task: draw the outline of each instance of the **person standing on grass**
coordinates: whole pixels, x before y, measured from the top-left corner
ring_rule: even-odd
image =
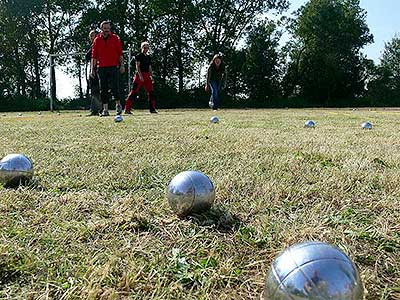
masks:
[[[147,91],[148,97],[149,107],[150,113],[157,113],[156,108],[156,102],[153,87],[153,83],[154,83],[152,75],[151,57],[149,54],[150,47],[148,42],[142,42],[141,47],[141,52],[135,56],[136,64],[136,73],[133,80],[133,85],[131,90],[126,100],[125,110],[125,114],[133,114],[131,112],[134,100],[137,100],[139,91],[142,86],[144,86],[146,93]]]
[[[88,88],[90,91],[90,96],[89,96],[91,101],[90,110],[90,114],[87,116],[98,116],[101,110],[100,94],[99,87],[99,80],[97,76],[96,72],[94,72],[94,78],[90,75],[87,79],[87,84]],[[96,30],[91,30],[89,33],[89,37],[91,45],[85,56],[86,63],[89,63],[90,72],[88,74],[92,74],[92,69],[91,71],[92,66],[91,62],[92,54],[92,50],[93,42],[97,35],[97,34]]]
[[[214,110],[218,110],[220,106],[220,93],[222,89],[225,85],[226,79],[226,70],[224,62],[222,60],[222,53],[217,53],[219,54],[215,54],[208,68],[207,75],[207,81],[205,87],[205,91],[208,92],[211,88],[211,95],[209,103],[210,108]]]
[[[116,114],[119,115],[122,113],[122,107],[120,103],[121,95],[120,97],[119,73],[125,73],[122,44],[118,36],[111,32],[111,26],[110,21],[103,21],[100,26],[101,32],[94,40],[92,48],[92,65],[91,76],[95,77],[97,68],[97,74],[99,79],[100,93],[101,100],[103,105],[103,109],[100,116],[109,116],[108,104],[109,100],[108,93],[110,88],[113,97],[116,103]]]

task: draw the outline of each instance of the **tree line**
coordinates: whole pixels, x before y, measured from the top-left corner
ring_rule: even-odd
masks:
[[[310,0],[291,16],[285,16],[291,2],[287,0],[50,0],[0,0],[0,71],[0,110],[47,109],[49,96],[56,96],[57,83],[49,90],[49,54],[66,54],[76,52],[84,52],[89,48],[88,31],[98,27],[101,21],[110,20],[113,25],[113,31],[119,35],[126,49],[131,47],[139,51],[140,42],[147,40],[151,43],[157,93],[160,107],[207,106],[207,96],[204,90],[204,77],[201,71],[215,53],[221,52],[228,67],[228,76],[223,99],[224,106],[239,107],[294,107],[317,106],[397,106],[400,92],[400,38],[396,37],[386,43],[380,62],[376,63],[361,53],[363,47],[374,41],[366,22],[366,11],[361,8],[359,0]],[[69,61],[69,72],[81,79],[82,57],[65,56],[57,59],[57,64],[65,64]],[[77,100],[68,102],[59,100],[58,105],[66,107],[87,104],[81,82],[75,91]]]

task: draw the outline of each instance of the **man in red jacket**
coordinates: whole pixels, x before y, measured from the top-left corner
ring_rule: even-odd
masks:
[[[100,26],[102,32],[94,39],[92,49],[92,69],[91,76],[95,77],[95,73],[96,67],[100,86],[100,95],[103,105],[103,109],[100,116],[109,116],[108,105],[109,98],[108,95],[109,90],[111,90],[112,95],[116,103],[116,111],[117,115],[122,114],[122,108],[120,101],[119,73],[123,73],[125,72],[122,48],[122,44],[118,36],[114,34],[110,31],[111,25],[109,21],[103,21]]]

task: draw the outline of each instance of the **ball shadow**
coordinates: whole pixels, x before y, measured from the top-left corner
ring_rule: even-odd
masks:
[[[216,231],[225,233],[237,231],[243,223],[240,218],[221,207],[212,207],[211,209],[201,214],[192,214],[186,217],[185,218],[191,221],[197,225],[205,227],[209,227]]]
[[[21,187],[27,188],[32,190],[36,190],[43,191],[44,189],[40,184],[40,183],[37,179],[17,178],[19,179],[14,179],[9,181],[5,183],[3,183],[3,188],[7,189],[11,189],[15,190]]]

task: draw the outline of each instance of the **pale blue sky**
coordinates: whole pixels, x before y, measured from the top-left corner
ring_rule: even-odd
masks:
[[[360,0],[360,7],[364,9],[367,13],[367,17],[366,21],[369,28],[374,37],[374,43],[366,46],[363,51],[368,57],[378,63],[384,48],[385,43],[390,41],[396,34],[400,33],[400,0]],[[291,3],[289,11],[293,11],[297,9],[302,5],[308,2],[308,0],[288,0]]]

